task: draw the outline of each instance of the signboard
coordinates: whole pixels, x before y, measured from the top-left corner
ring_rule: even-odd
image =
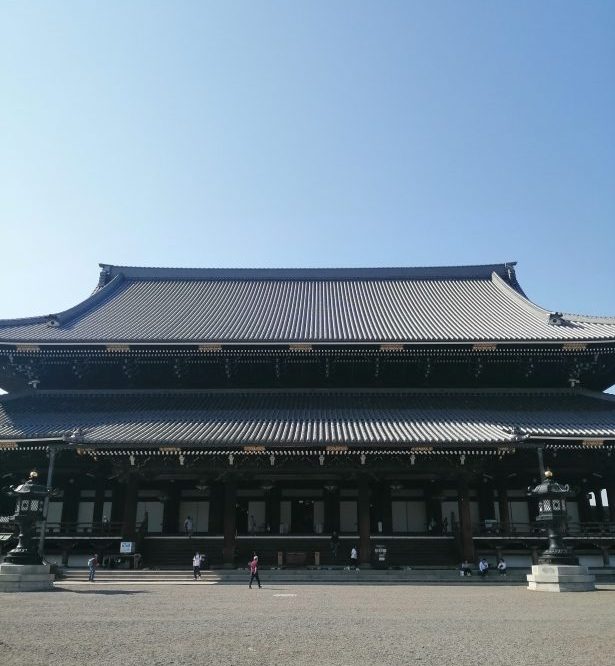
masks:
[[[120,543],[120,554],[134,554],[135,552],[135,542],[126,541],[125,543],[124,541]]]

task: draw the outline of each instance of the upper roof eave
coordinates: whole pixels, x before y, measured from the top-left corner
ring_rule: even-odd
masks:
[[[531,302],[517,283],[514,261],[509,263],[460,266],[401,268],[212,269],[184,268],[151,268],[100,264],[102,270],[97,287],[91,296],[75,306],[57,314],[23,319],[0,320],[0,344],[61,345],[190,345],[209,344],[274,346],[293,344],[336,345],[421,344],[546,344],[570,341],[591,343],[615,341],[615,317],[584,317],[577,315],[561,315],[565,320],[557,335],[548,336],[551,312]],[[261,289],[260,282],[329,282],[343,281],[390,282],[400,281],[423,283],[427,290],[434,281],[446,282],[452,298],[458,298],[459,285],[466,283],[464,298],[472,305],[477,280],[489,284],[505,298],[499,298],[500,317],[512,302],[518,312],[521,307],[534,320],[542,320],[539,327],[534,326],[534,337],[524,330],[511,331],[504,325],[494,327],[467,326],[463,331],[454,325],[429,335],[415,323],[409,325],[408,337],[399,337],[400,327],[385,319],[396,308],[380,302],[374,309],[376,317],[380,316],[389,330],[383,330],[378,321],[365,333],[362,322],[352,322],[347,326],[356,328],[348,333],[321,337],[308,330],[305,335],[263,335],[246,338],[238,335],[218,336],[212,330],[208,336],[184,335],[184,331],[175,330],[173,335],[159,338],[153,330],[141,337],[143,330],[118,328],[110,335],[107,323],[84,333],[78,328],[68,337],[62,333],[79,317],[97,313],[110,319],[105,301],[115,302],[114,295],[122,283],[129,282],[129,287],[142,288],[141,282],[153,283],[194,282],[228,282],[245,283],[242,288],[251,289],[250,282],[258,283],[255,289]],[[270,303],[268,316],[279,316],[280,309]],[[584,324],[609,325],[606,329],[599,326],[585,328]],[[397,286],[391,286],[389,294],[396,294]],[[282,322],[274,322],[277,327],[287,326]],[[22,329],[11,335],[12,328]],[[483,311],[476,315],[480,322],[482,316]],[[412,326],[419,332],[413,335]],[[345,317],[337,314],[340,321]]]

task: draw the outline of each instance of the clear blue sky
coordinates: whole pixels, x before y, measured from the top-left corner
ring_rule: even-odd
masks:
[[[317,1],[301,2],[64,2],[5,2],[0,5],[0,318],[51,313],[75,304],[95,288],[99,261],[120,264],[194,266],[372,266],[480,263],[519,260],[518,277],[533,301],[553,309],[615,315],[615,1],[362,2]]]

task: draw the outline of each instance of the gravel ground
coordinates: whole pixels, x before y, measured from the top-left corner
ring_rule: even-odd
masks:
[[[615,587],[591,593],[555,594],[530,592],[522,587],[402,586],[279,585],[250,590],[246,587],[196,584],[192,586],[98,587],[83,585],[48,593],[0,594],[0,664],[12,664],[159,665],[180,664],[251,665],[259,664],[310,665],[414,664],[495,665],[613,665],[615,656]]]

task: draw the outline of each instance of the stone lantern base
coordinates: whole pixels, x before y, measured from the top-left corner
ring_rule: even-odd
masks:
[[[50,564],[32,565],[22,565],[16,564],[4,563],[0,565],[0,592],[44,591],[54,590],[53,581],[55,576],[50,573]]]
[[[587,567],[578,565],[537,564],[532,566],[532,573],[527,575],[528,585],[528,589],[532,590],[550,592],[574,592],[591,591],[595,590],[595,579],[594,575],[589,574]]]

